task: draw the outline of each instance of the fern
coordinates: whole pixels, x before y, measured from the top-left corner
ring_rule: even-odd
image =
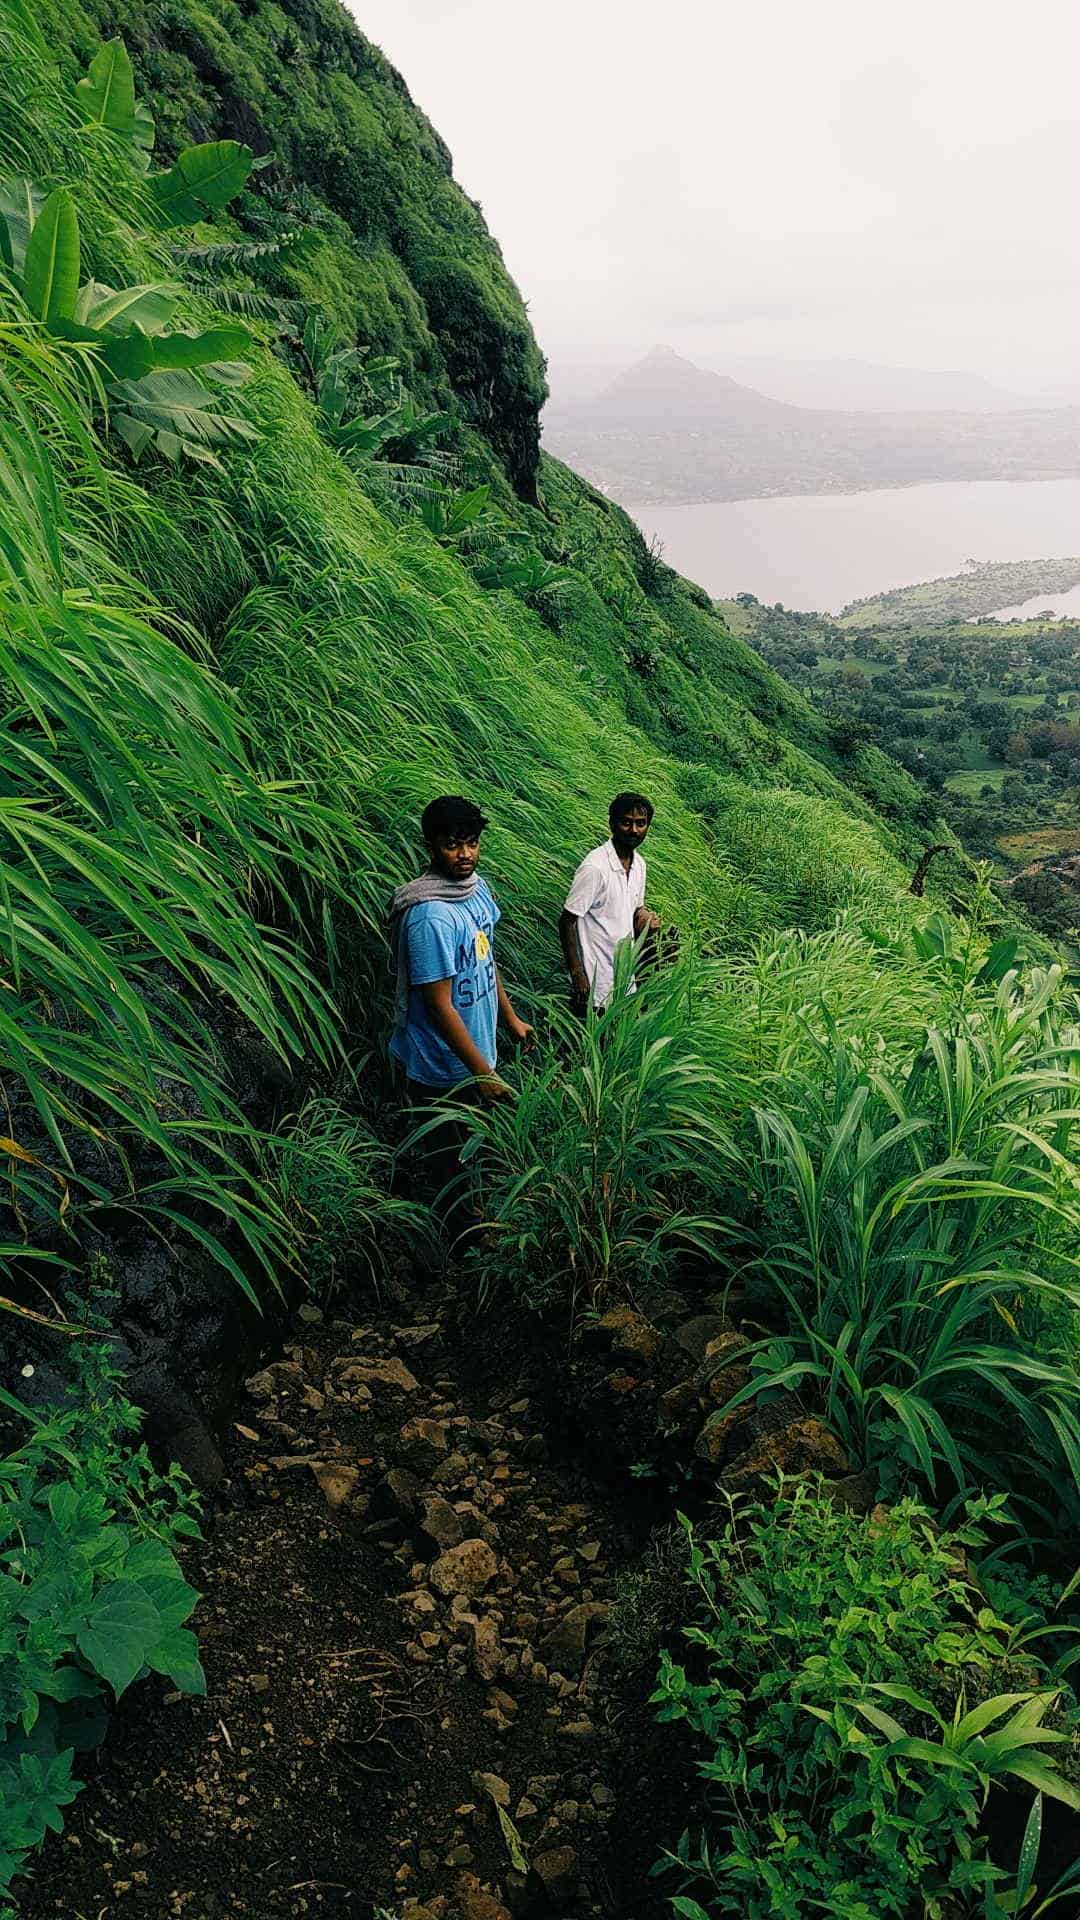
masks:
[[[171,247],[170,253],[180,267],[191,266],[229,271],[243,268],[258,260],[289,257],[310,243],[314,237],[310,228],[299,227],[270,238]]]
[[[223,286],[214,280],[185,278],[185,285],[190,291],[212,302],[220,311],[248,318],[266,319],[284,324],[295,322],[303,312],[303,302],[273,296],[253,290]]]

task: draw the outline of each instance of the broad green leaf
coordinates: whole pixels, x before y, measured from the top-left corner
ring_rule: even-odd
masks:
[[[30,235],[45,197],[44,191],[24,175],[0,179],[0,260],[19,276],[23,272],[26,250]]]
[[[74,1486],[70,1482],[62,1481],[52,1486],[48,1491],[47,1502],[50,1514],[55,1525],[61,1533],[67,1532],[71,1527],[77,1515],[79,1504],[79,1496]]]
[[[200,218],[204,208],[220,210],[241,191],[251,172],[254,157],[250,148],[235,141],[227,140],[202,144],[185,149],[167,173],[151,176],[150,185],[162,224],[168,226],[188,224]]]
[[[154,439],[154,429],[126,413],[121,412],[112,414],[111,423],[116,432],[128,447],[136,462]]]
[[[65,1665],[56,1668],[47,1681],[39,1684],[39,1690],[58,1703],[66,1703],[76,1699],[98,1698],[101,1690],[97,1681],[77,1666]]]
[[[69,191],[61,186],[52,192],[41,208],[27,244],[24,271],[24,295],[30,310],[48,325],[55,319],[71,320],[74,314],[78,285],[80,250],[78,222],[74,202]]]
[[[216,327],[194,335],[178,332],[156,339],[153,344],[153,363],[157,368],[197,368],[221,361],[227,362],[253,345],[251,335],[242,327]]]
[[[985,962],[977,976],[978,981],[989,983],[1000,981],[1003,977],[1014,965],[1019,949],[1019,939],[1014,936],[1006,936],[992,944]]]
[[[152,342],[135,328],[130,333],[113,335],[71,321],[56,321],[52,329],[60,338],[82,342],[93,347],[97,355],[114,380],[138,380],[153,368]]]
[[[995,1720],[1016,1706],[1032,1702],[1032,1696],[1030,1690],[995,1696],[983,1701],[962,1718],[956,1728],[957,1738],[966,1740],[981,1732]],[[1053,1693],[1035,1697],[1041,1703],[1043,1712],[1053,1697]]]
[[[199,1643],[194,1633],[180,1625],[169,1628],[146,1654],[146,1663],[155,1671],[172,1679],[181,1691],[200,1696],[206,1695],[205,1675],[199,1657]]]
[[[137,169],[141,172],[145,172],[148,166],[155,140],[155,123],[149,109],[141,102],[136,103],[132,132],[133,144],[132,158]]]
[[[958,1771],[973,1772],[972,1763],[944,1747],[918,1737],[906,1737],[891,1743],[888,1751],[897,1755],[920,1759],[931,1765]]]
[[[158,336],[170,324],[177,305],[178,294],[164,284],[142,284],[115,290],[103,287],[98,289],[99,295],[81,316],[89,327],[119,332],[135,326],[149,336]]]
[[[78,82],[75,90],[79,103],[88,123],[99,123],[117,134],[133,135],[136,105],[134,79],[130,58],[122,39],[115,38],[106,42],[95,55],[85,77]]]
[[[850,1704],[881,1732],[885,1733],[890,1740],[899,1740],[906,1737],[906,1730],[896,1719],[868,1701],[854,1701]]]
[[[77,1636],[78,1649],[91,1668],[110,1684],[118,1699],[147,1663],[149,1653],[161,1640],[161,1623],[157,1608],[138,1584],[121,1579],[110,1583],[102,1589],[86,1612]]]

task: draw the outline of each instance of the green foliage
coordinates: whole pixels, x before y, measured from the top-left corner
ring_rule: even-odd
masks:
[[[684,1631],[691,1650],[685,1665],[664,1653],[655,1698],[661,1720],[685,1722],[705,1748],[700,1770],[711,1794],[707,1827],[699,1837],[686,1833],[657,1871],[678,1871],[683,1889],[672,1910],[691,1917],[793,1920],[819,1908],[842,1920],[998,1912],[987,1902],[1006,1875],[991,1860],[983,1812],[1001,1782],[1014,1779],[1078,1805],[1080,1798],[1053,1756],[1076,1748],[1075,1710],[1060,1711],[1061,1686],[1035,1678],[1016,1688],[1008,1626],[984,1603],[966,1570],[966,1553],[982,1544],[997,1503],[970,1503],[963,1526],[940,1533],[926,1510],[909,1500],[867,1522],[834,1507],[823,1486],[779,1482],[773,1502],[743,1506],[730,1500],[717,1538],[703,1538],[686,1526],[692,1623]]]
[[[264,1165],[286,1213],[295,1224],[308,1286],[320,1296],[329,1297],[342,1280],[354,1281],[363,1273],[377,1289],[380,1271],[388,1264],[394,1248],[430,1250],[434,1243],[431,1211],[392,1192],[394,1153],[363,1119],[349,1113],[329,1098],[312,1098],[264,1147]]]
[[[212,1217],[246,1239],[269,1268],[279,1261],[289,1241],[271,1197],[253,1194],[234,1151],[239,1117],[214,1080],[214,1044],[198,1005],[223,994],[280,1054],[330,1045],[329,1013],[311,975],[289,942],[260,928],[239,881],[252,879],[283,903],[285,862],[303,859],[304,801],[277,795],[255,775],[232,702],[197,654],[151,624],[153,611],[66,509],[39,421],[63,422],[84,505],[106,485],[59,355],[24,359],[20,386],[0,375],[11,424],[0,425],[0,591],[5,637],[0,663],[7,690],[7,715],[0,733],[0,768],[6,789],[0,869],[5,905],[5,967],[0,989],[0,1038],[18,1076],[9,1088],[9,1163],[23,1223],[40,1236],[51,1218],[74,1254],[81,1224],[106,1203],[140,1207],[167,1223],[184,1216],[194,1201],[212,1211],[187,1228],[247,1285],[235,1261],[209,1229]],[[139,1139],[154,1149],[155,1165],[140,1180],[80,1151],[78,1141],[101,1140],[106,1129],[116,1150]],[[0,1250],[6,1261],[20,1256],[22,1235]]]
[[[489,510],[491,488],[487,486],[455,491],[435,481],[425,487],[416,498],[416,509],[418,516],[440,545],[455,545],[467,534],[474,541],[479,533],[491,525]]]
[[[93,279],[80,285],[81,245],[76,205],[67,187],[56,187],[46,198],[31,181],[17,177],[0,183],[0,249],[18,277],[28,311],[58,338],[94,348],[87,370],[111,416],[111,423],[137,460],[150,445],[175,463],[181,456],[217,465],[214,446],[256,437],[248,421],[221,409],[209,385],[236,385],[247,377],[248,369],[237,357],[254,344],[246,330],[233,325],[194,333],[169,327],[180,297],[167,283],[129,286],[118,291]],[[159,218],[167,225],[185,224],[236,196],[250,169],[251,153],[231,142],[188,149],[168,174],[150,177]],[[111,131],[129,134],[132,155],[144,154],[146,124],[152,145],[153,123],[136,118],[131,64],[120,41],[104,46],[78,90],[84,110]]]
[[[113,38],[98,49],[86,74],[75,87],[76,98],[89,124],[105,128],[130,144],[132,162],[142,170],[148,167],[155,136],[154,122],[145,105],[136,100],[134,75],[129,55],[122,39]]]
[[[822,1044],[815,1072],[794,1078],[757,1109],[753,1175],[759,1208],[760,1252],[752,1269],[784,1314],[785,1333],[755,1343],[752,1381],[717,1417],[764,1387],[809,1387],[854,1454],[874,1464],[890,1484],[912,1472],[933,1488],[943,1467],[954,1486],[1016,1487],[1022,1479],[1059,1495],[1063,1476],[1080,1489],[1080,1430],[1075,1359],[1066,1337],[1054,1336],[1055,1317],[1080,1306],[1074,1261],[1080,1214],[1070,1147],[1079,1090],[1061,969],[1034,970],[1026,983],[1011,970],[993,987],[994,958],[974,974],[950,980],[944,1008],[950,1024],[930,1027],[914,1057],[892,1062],[848,1041]],[[1025,1434],[1023,1471],[1016,1460],[1016,1430]]]
[[[70,1345],[74,1384],[70,1405],[44,1419],[4,1393],[3,1406],[31,1426],[30,1436],[0,1461],[0,1891],[4,1890],[48,1831],[61,1831],[64,1809],[81,1789],[72,1771],[77,1753],[98,1745],[107,1724],[107,1694],[118,1699],[137,1678],[154,1671],[185,1693],[206,1691],[196,1637],[185,1625],[198,1596],[184,1579],[174,1549],[183,1538],[198,1537],[194,1499],[178,1469],[160,1477],[134,1439],[140,1416],[121,1394],[106,1344],[91,1338]]]
[[[539,551],[514,544],[490,555],[485,555],[474,568],[475,576],[482,586],[495,590],[504,589],[519,593],[529,605],[539,605],[547,596],[555,593],[573,578],[571,570],[548,561]]]
[[[714,1067],[717,1032],[695,1034],[693,1011],[705,984],[690,964],[645,982],[632,998],[624,991],[633,956],[623,953],[608,1007],[588,1012],[583,1029],[556,1005],[545,1008],[545,1025],[557,1044],[537,1067],[522,1069],[517,1100],[468,1115],[473,1137],[464,1157],[483,1146],[485,1212],[497,1241],[484,1255],[485,1284],[508,1284],[528,1305],[587,1305],[612,1288],[631,1291],[665,1276],[677,1251],[713,1252],[727,1224],[715,1201],[735,1156],[722,1125],[720,1084]]]

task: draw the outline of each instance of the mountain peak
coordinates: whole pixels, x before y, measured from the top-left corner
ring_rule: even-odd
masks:
[[[787,406],[725,376],[702,368],[667,345],[659,343],[615,378],[598,398],[579,412],[578,419],[594,424],[657,432],[722,425],[768,418],[789,412]]]

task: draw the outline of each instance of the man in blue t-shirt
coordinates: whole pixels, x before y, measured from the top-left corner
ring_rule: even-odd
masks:
[[[391,938],[397,975],[397,1001],[390,1050],[405,1070],[410,1101],[422,1105],[441,1098],[494,1101],[513,1097],[513,1090],[497,1073],[496,1030],[500,1019],[513,1043],[528,1051],[533,1043],[533,1029],[515,1014],[494,959],[494,931],[501,914],[489,887],[478,873],[480,835],[488,824],[475,804],[460,796],[445,796],[431,802],[420,821],[431,864],[423,875],[396,890],[391,907]],[[458,1181],[456,1214],[460,1214],[460,1149],[466,1129],[450,1119],[426,1141],[436,1190]]]

